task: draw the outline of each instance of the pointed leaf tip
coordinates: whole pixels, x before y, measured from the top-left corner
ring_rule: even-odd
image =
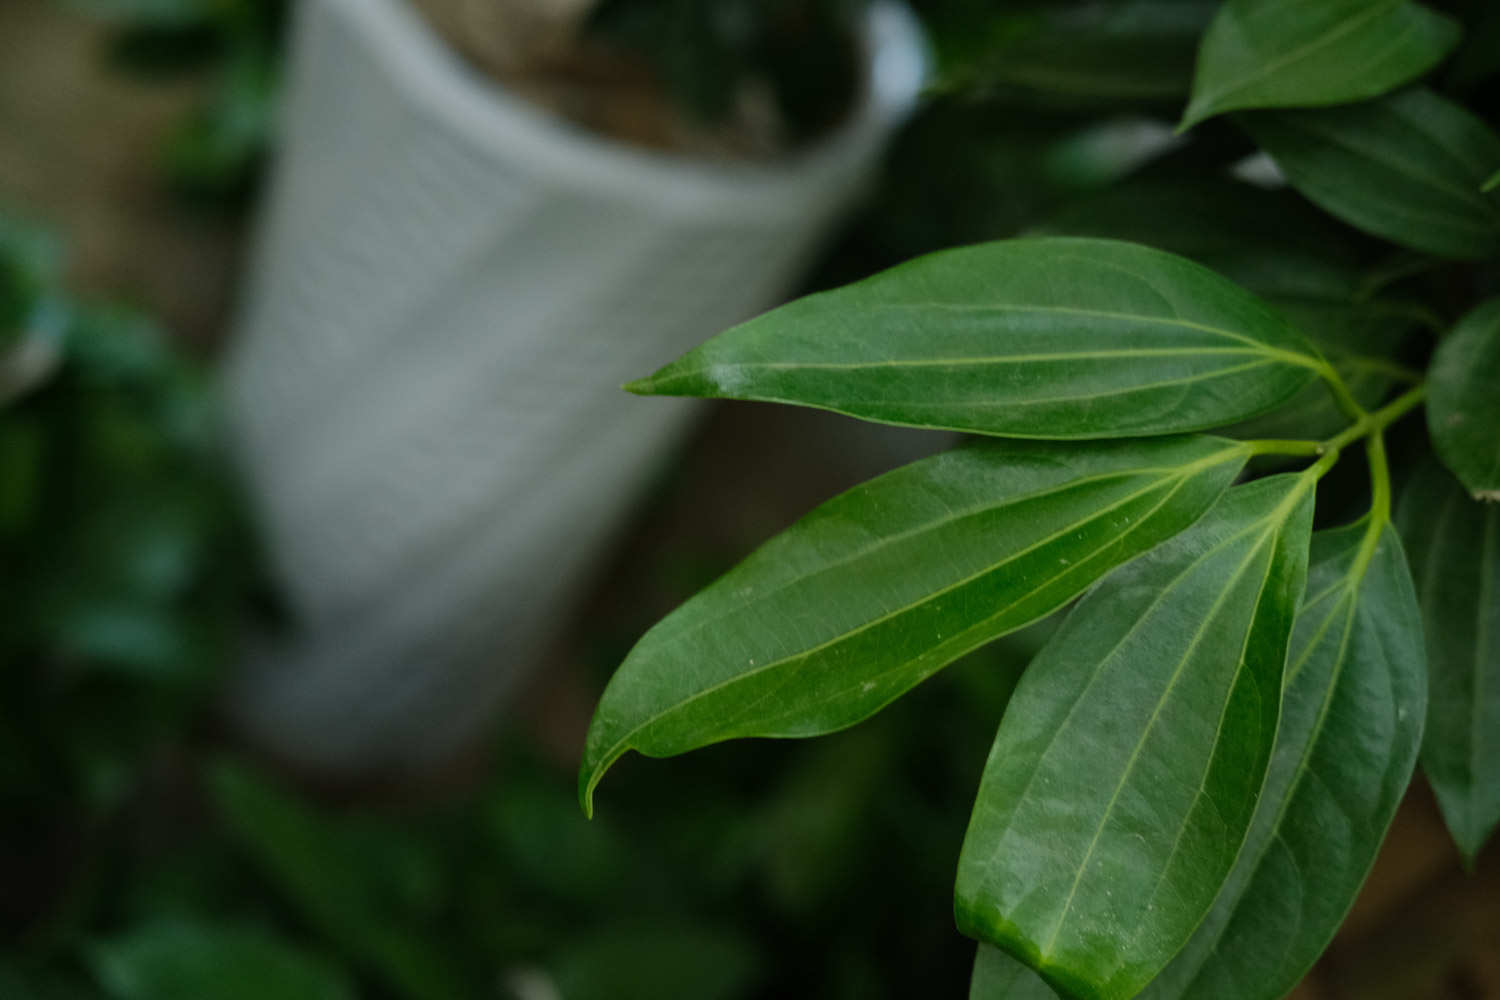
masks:
[[[1321,363],[1314,348],[1277,312],[1228,280],[1186,259],[1142,246],[1112,240],[1029,236],[929,254],[852,285],[802,298],[728,330],[627,389],[648,394],[783,402],[883,423],[1020,438],[1063,440],[1142,437],[1194,431],[1233,423],[1284,404],[1316,377]]]

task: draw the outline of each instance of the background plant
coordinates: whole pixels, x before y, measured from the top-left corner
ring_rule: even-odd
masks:
[[[824,504],[649,631],[622,665],[595,713],[579,787],[587,810],[602,773],[628,749],[663,757],[736,736],[818,736],[863,720],[962,654],[1082,597],[1024,675],[996,736],[959,861],[955,908],[961,930],[983,941],[973,995],[1276,997],[1290,991],[1328,943],[1367,873],[1419,754],[1459,847],[1471,860],[1500,818],[1495,631],[1500,610],[1495,484],[1500,468],[1500,271],[1500,138],[1493,132],[1496,15],[1479,5],[1444,12],[1416,3],[1232,1],[1214,4],[1053,5],[999,16],[959,37],[952,88],[992,88],[1066,114],[1122,104],[1147,117],[1175,102],[1187,139],[1158,142],[1124,183],[1038,223],[1034,236],[931,255],[838,291],[811,296],[729,331],[631,387],[635,392],[797,403],[888,423],[970,432],[987,438],[885,475]],[[1346,455],[1369,483],[1353,509],[1339,470]],[[1427,435],[1397,424],[1425,406]]]

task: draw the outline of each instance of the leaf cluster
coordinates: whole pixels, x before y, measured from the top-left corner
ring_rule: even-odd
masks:
[[[930,5],[944,58],[943,94],[1073,124],[1051,134],[1098,135],[1122,119],[1178,118],[1176,139],[1148,130],[1131,155],[1018,237],[932,253],[844,287],[808,296],[727,331],[627,388],[634,392],[807,405],[865,420],[974,435],[956,450],[900,468],[825,503],[652,628],[626,658],[601,698],[587,742],[579,789],[586,812],[603,773],[625,752],[669,756],[730,738],[821,736],[861,722],[972,649],[1056,613],[1063,621],[1026,671],[1000,723],[958,861],[955,913],[960,930],[982,942],[973,996],[1276,998],[1292,989],[1329,942],[1361,885],[1420,757],[1461,853],[1472,862],[1500,819],[1497,479],[1500,469],[1500,137],[1495,133],[1496,16],[1482,5],[1448,12],[1404,0],[1251,0],[1008,5],[1004,12],[957,2]],[[1344,489],[1346,466],[1365,473],[1363,489]],[[1425,411],[1426,434],[1400,421]]]
[[[165,741],[178,734],[200,708],[219,664],[227,657],[249,585],[243,525],[218,443],[212,399],[194,366],[171,353],[151,323],[121,308],[80,303],[60,289],[47,237],[10,220],[0,221],[0,272],[25,274],[24,294],[4,301],[5,314],[25,317],[0,350],[0,548],[0,666],[8,680],[0,715],[0,830],[4,831],[7,900],[2,920],[25,922],[50,891],[37,845],[52,863],[71,850],[70,841],[121,807]]]

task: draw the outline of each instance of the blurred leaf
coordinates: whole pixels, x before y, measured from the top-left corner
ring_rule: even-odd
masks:
[[[580,794],[589,812],[594,787],[611,764],[631,748],[650,756],[668,756],[723,740],[748,736],[810,736],[832,732],[867,718],[962,654],[1053,612],[1108,571],[1191,524],[1228,486],[1248,456],[1244,448],[1216,438],[1195,437],[1074,447],[986,441],[914,463],[847,492],[818,508],[647,633],[612,679],[595,713],[580,774]]]
[[[1057,1000],[1058,996],[1035,971],[1003,951],[990,945],[980,944],[977,949],[968,1000]]]
[[[547,782],[504,781],[487,808],[487,819],[496,846],[519,877],[541,889],[550,899],[577,904],[590,911],[606,900],[641,896],[642,862],[629,843],[606,822],[589,823],[580,813],[567,785],[556,781]]]
[[[940,4],[930,17],[942,58],[947,85],[964,89],[983,88],[994,95],[1057,105],[1115,104],[1126,101],[1172,101],[1188,93],[1198,38],[1212,17],[1213,3],[1190,0],[1124,0],[1118,3],[1034,2],[997,6],[980,2]]]
[[[721,334],[627,389],[645,395],[680,395],[795,403],[886,423],[1026,438],[1069,439],[1137,436],[1192,431],[1237,421],[1284,403],[1315,376],[1325,363],[1285,321],[1244,290],[1184,259],[1136,245],[1104,240],[1041,237],[1002,241],[927,255],[848,287],[800,299]]]
[[[1343,229],[1291,192],[1267,190],[1223,176],[1148,172],[1062,209],[1033,230],[1040,234],[1099,237],[1139,243],[1192,259],[1260,295],[1275,299],[1351,300],[1360,281],[1358,249]]]
[[[1248,831],[1277,730],[1282,672],[1293,618],[1305,581],[1314,479],[1301,475],[1268,477],[1233,489],[1195,526],[1111,575],[1078,604],[1024,675],[996,735],[960,857],[954,908],[963,932],[1016,954],[1056,985],[1086,1000],[1124,1000],[1135,995],[1168,964],[1208,913]]]
[[[462,1000],[472,993],[450,956],[416,925],[402,919],[382,903],[380,888],[386,873],[380,867],[363,867],[336,825],[249,771],[222,763],[210,772],[210,792],[231,836],[285,898],[294,905],[315,930],[360,965],[379,977],[398,995],[415,1000]]]
[[[1245,114],[1241,120],[1255,140],[1271,155],[1296,189],[1328,212],[1355,227],[1410,248],[1450,258],[1481,258],[1500,251],[1500,193],[1483,194],[1480,187],[1500,162],[1500,136],[1466,109],[1426,89],[1415,88],[1375,101],[1331,109]]]
[[[1488,3],[1470,5],[1475,9],[1469,16],[1463,42],[1450,64],[1444,80],[1446,90],[1462,92],[1471,89],[1500,72],[1500,8]]]
[[[0,542],[20,534],[38,515],[38,507],[41,500],[45,440],[42,428],[33,421],[7,416],[0,419]]]
[[[1399,540],[1389,523],[1370,532],[1368,519],[1345,528],[1314,534],[1307,590],[1291,642],[1274,758],[1240,859],[1210,913],[1186,947],[1141,995],[1139,1000],[1187,1000],[1204,997],[1276,1000],[1294,988],[1334,936],[1368,872],[1409,782],[1421,742],[1426,705],[1425,655],[1421,646],[1421,616]]]
[[[1429,432],[1438,455],[1476,498],[1500,503],[1500,298],[1490,299],[1469,312],[1439,345],[1429,369],[1430,396],[1426,407]]]
[[[755,836],[766,848],[766,888],[780,911],[800,916],[836,904],[840,897],[857,890],[862,868],[861,837],[869,831],[869,818],[880,796],[891,794],[892,758],[897,747],[889,732],[870,725],[833,740],[821,742],[785,774],[757,814]]]
[[[0,996],[8,1000],[98,1000],[101,996],[96,989],[82,982],[76,982],[71,978],[49,972],[34,971],[19,962],[12,962],[0,956]]]
[[[558,994],[567,1000],[659,1000],[666,997],[679,997],[697,1000],[731,1000],[748,996],[759,975],[760,958],[751,942],[737,933],[699,924],[615,928],[559,948],[548,962],[556,982]]]
[[[211,99],[177,130],[166,152],[167,168],[174,183],[184,192],[200,197],[227,198],[252,191],[265,152],[270,143],[275,108],[276,82],[271,61],[264,53],[254,50],[238,54],[227,66]]]
[[[65,5],[87,15],[116,22],[167,27],[174,27],[207,19],[215,9],[234,5],[239,0],[64,0]]]
[[[1500,504],[1475,502],[1438,462],[1429,461],[1412,476],[1402,497],[1399,524],[1408,547],[1425,625],[1429,679],[1428,715],[1421,757],[1422,765],[1460,851],[1470,865],[1500,821]]]
[[[1455,47],[1462,31],[1457,21],[1408,0],[1226,0],[1204,35],[1193,84],[1193,96],[1183,116],[1183,128],[1225,111],[1254,108],[1313,107],[1354,102],[1378,96],[1425,73]]]
[[[260,930],[163,921],[135,929],[119,937],[96,943],[88,949],[89,962],[100,985],[116,1000],[354,1000],[353,984],[335,967],[315,955],[302,952]]]

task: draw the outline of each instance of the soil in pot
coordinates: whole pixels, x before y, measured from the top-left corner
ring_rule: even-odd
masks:
[[[860,49],[854,31],[862,0],[413,0],[441,36],[475,68],[526,99],[589,130],[621,142],[706,159],[774,159],[829,132],[849,115],[862,89]]]

